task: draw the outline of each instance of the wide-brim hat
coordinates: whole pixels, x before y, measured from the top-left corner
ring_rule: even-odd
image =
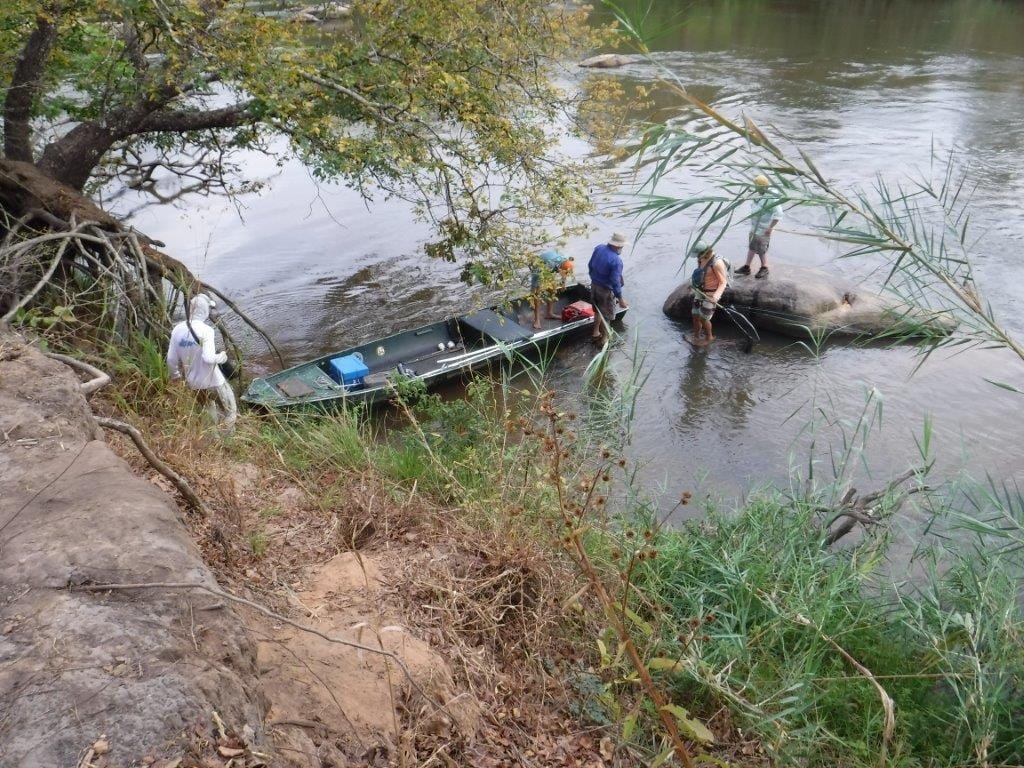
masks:
[[[614,232],[609,240],[609,244],[615,247],[624,247],[628,242],[625,236],[618,232]]]

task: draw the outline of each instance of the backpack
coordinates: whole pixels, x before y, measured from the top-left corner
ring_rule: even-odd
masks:
[[[727,287],[731,281],[732,271],[731,262],[725,258],[716,254],[703,268],[699,266],[693,270],[691,277],[691,286],[694,291],[702,291],[704,279],[707,268],[712,266],[716,261],[720,261],[724,264],[726,273],[725,283]]]

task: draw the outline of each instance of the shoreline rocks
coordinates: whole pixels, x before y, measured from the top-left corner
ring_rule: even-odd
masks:
[[[947,315],[924,312],[839,276],[820,270],[776,262],[772,264],[770,277],[758,280],[752,276],[733,276],[720,303],[738,309],[758,328],[797,338],[807,338],[809,334],[825,333],[842,337],[923,337],[949,334],[956,328],[956,322]],[[671,318],[690,320],[693,295],[690,283],[686,282],[675,289],[664,302],[663,312]]]

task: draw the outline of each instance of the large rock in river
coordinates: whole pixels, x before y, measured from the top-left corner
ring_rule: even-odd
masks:
[[[720,302],[740,310],[758,328],[798,337],[825,332],[832,335],[875,337],[894,334],[916,336],[951,333],[956,323],[948,316],[923,312],[831,273],[810,268],[781,264],[775,261],[767,279],[734,275]],[[674,290],[665,301],[663,311],[667,316],[689,320],[693,295],[688,281]]]
[[[593,56],[579,63],[579,67],[590,68],[617,68],[633,62],[635,58],[625,55],[608,53]]]

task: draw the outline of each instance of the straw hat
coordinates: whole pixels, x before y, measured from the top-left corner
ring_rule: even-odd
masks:
[[[770,185],[770,181],[764,174],[759,174],[753,178],[753,182],[756,187],[761,188],[766,188]]]
[[[609,241],[609,245],[620,248],[624,247],[628,242],[625,236],[618,232],[614,232]]]

